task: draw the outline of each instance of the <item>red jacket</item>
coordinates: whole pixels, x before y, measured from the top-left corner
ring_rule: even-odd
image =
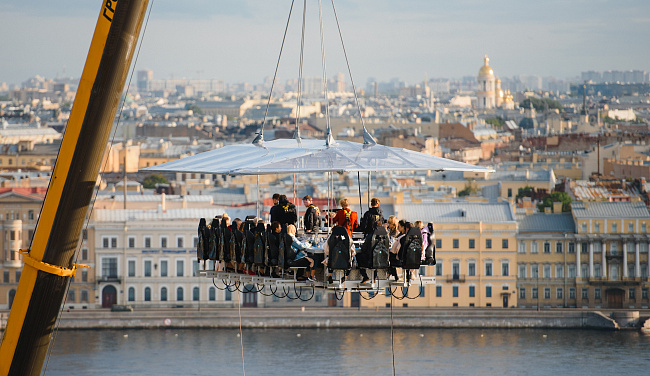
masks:
[[[357,213],[348,208],[346,209],[342,209],[337,212],[333,219],[333,221],[336,225],[345,227],[351,237],[353,231],[359,226]]]

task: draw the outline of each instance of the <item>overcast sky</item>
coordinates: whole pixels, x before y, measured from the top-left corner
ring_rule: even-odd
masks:
[[[650,0],[388,0],[335,0],[354,80],[362,88],[370,76],[382,81],[397,77],[412,84],[425,78],[476,76],[486,53],[497,75],[503,77],[525,74],[569,78],[588,70],[650,70]],[[218,78],[230,83],[242,82],[259,83],[266,77],[273,75],[290,6],[292,0],[155,0],[136,70],[153,69],[155,79],[174,78]],[[17,84],[36,74],[50,78],[80,76],[100,9],[104,1],[74,0],[0,0],[0,82]],[[317,0],[307,0],[307,27],[304,76],[322,76]],[[330,0],[323,0],[327,71],[330,78],[339,72],[347,73]],[[296,0],[279,75],[281,80],[298,77],[298,69],[302,0]]]

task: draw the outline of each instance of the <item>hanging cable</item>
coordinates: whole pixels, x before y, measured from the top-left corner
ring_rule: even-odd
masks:
[[[277,62],[268,99],[264,116],[263,121],[261,125],[260,130],[257,136],[253,141],[253,144],[259,145],[263,145],[264,141],[263,131],[267,116],[273,91],[277,76],[277,74],[285,42],[288,29],[295,0],[292,1],[285,29]]]
[[[304,54],[305,31],[306,27],[306,8],[307,4],[306,0],[304,0],[303,11],[302,25],[301,32],[301,46],[300,51],[298,83],[297,102],[296,116],[295,123],[294,137],[301,145],[301,140],[299,126],[300,113],[302,96],[302,82]],[[294,199],[295,197],[295,184],[294,186]],[[294,176],[294,185],[295,183],[295,174]]]
[[[55,329],[51,338],[46,357],[45,365],[43,369],[43,374],[46,374],[47,369],[52,351],[58,332],[63,309],[67,301],[67,297],[71,282],[70,278],[66,287],[65,297],[59,311],[59,315],[56,324]],[[129,91],[143,42],[146,32],[153,5],[155,0],[151,0],[148,13],[145,21],[143,30],[139,45],[135,56],[126,90],[126,93]],[[90,219],[94,208],[94,204],[99,190],[99,185],[97,185],[93,196],[92,205],[90,205],[90,210],[86,219],[84,230],[87,230]],[[116,124],[111,139],[111,145],[113,144],[118,126],[120,122],[124,108],[124,104],[126,99],[126,94],[123,98]],[[80,253],[78,248],[75,252],[75,264],[78,260],[79,254]],[[108,162],[107,158],[102,169],[104,170]],[[43,206],[41,206],[41,214],[42,212]],[[80,241],[79,246],[82,245]]]
[[[241,302],[238,303],[239,324],[240,343],[241,347],[242,366],[243,376],[245,376],[246,375],[245,370],[245,361],[244,356],[243,337],[242,324],[241,311]]]
[[[353,90],[355,100],[358,110],[364,133],[364,145],[372,145],[377,144],[375,140],[366,129],[364,121],[361,110],[360,104],[357,93],[356,87],[354,83],[350,66],[347,54],[342,35],[342,33],[335,6],[334,4],[334,0],[331,0],[331,2],[336,22],[345,59],[347,67]]]
[[[322,4],[321,0],[318,1],[319,7],[319,16],[320,32],[321,54],[323,76],[322,80],[322,84],[324,91],[325,98],[326,126],[326,146],[332,146],[335,142],[331,130],[329,108],[329,95],[327,85],[326,61],[325,56],[325,51],[324,36],[323,25]]]
[[[390,313],[391,323],[391,344],[392,360],[392,364],[393,376],[397,375],[396,374],[395,365],[395,360],[394,339],[394,329],[393,308],[393,294],[391,293]]]

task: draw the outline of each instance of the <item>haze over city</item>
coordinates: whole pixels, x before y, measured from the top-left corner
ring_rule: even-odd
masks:
[[[639,0],[549,1],[534,3],[506,0],[488,2],[466,0],[444,3],[421,0],[400,1],[376,0],[355,0],[336,3],[354,78],[361,87],[370,76],[383,81],[396,76],[408,82],[417,82],[425,78],[474,76],[484,54],[488,54],[499,74],[504,77],[523,74],[572,78],[587,70],[610,70],[647,69],[650,53],[643,45],[643,36],[650,35],[650,2]],[[209,1],[192,0],[183,2],[155,1],[135,69],[153,69],[158,79],[181,78],[215,78],[230,82],[259,82],[273,73],[291,1]],[[0,82],[17,84],[34,75],[49,77],[80,77],[101,2],[73,1],[46,2],[41,0],[26,2],[10,0],[0,4],[0,34],[5,35],[0,62]],[[308,0],[304,71],[306,76],[319,76],[321,71],[318,29],[318,2]],[[297,77],[302,2],[296,1],[279,75],[282,80]],[[323,1],[327,64],[329,76],[346,70],[330,2]]]

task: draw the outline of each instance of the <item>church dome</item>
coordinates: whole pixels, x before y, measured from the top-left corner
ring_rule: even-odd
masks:
[[[494,76],[494,72],[492,68],[489,65],[489,59],[487,55],[485,55],[484,62],[484,66],[481,67],[478,74],[480,76]]]

